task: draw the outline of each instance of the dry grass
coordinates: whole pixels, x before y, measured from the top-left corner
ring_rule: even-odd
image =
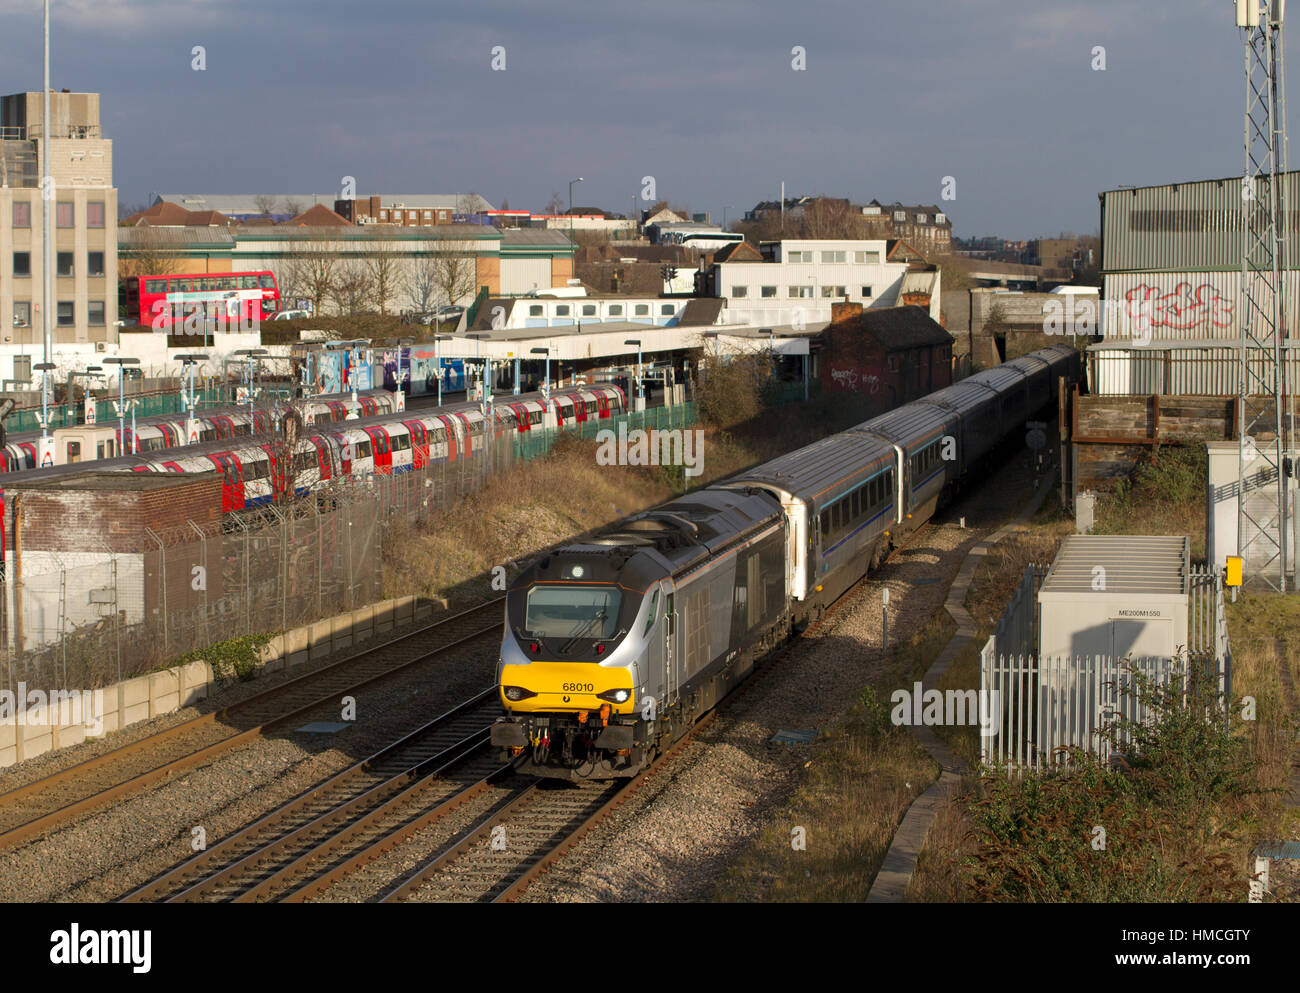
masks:
[[[1300,645],[1300,598],[1255,594],[1227,608],[1234,659],[1233,697],[1253,697],[1256,719],[1243,727],[1249,742],[1250,767],[1244,788],[1200,811],[1199,822],[1213,826],[1213,837],[1201,844],[1203,859],[1192,859],[1183,869],[1141,881],[1143,899],[1243,899],[1249,854],[1261,840],[1300,838],[1300,819],[1288,800],[1287,788],[1297,788],[1295,687],[1300,684],[1300,654],[1292,646]],[[1152,464],[1137,476],[1133,486],[1099,502],[1099,533],[1188,533],[1203,549],[1204,497],[1196,492],[1194,459],[1182,453],[1169,465]],[[985,793],[972,781],[973,790],[955,802],[941,805],[908,893],[908,900],[949,902],[976,899],[970,884],[986,856],[975,835],[970,805]],[[966,603],[981,629],[980,642],[988,635],[1029,562],[1049,562],[1073,524],[1057,512],[1044,512],[1037,516],[1029,533],[1013,537],[993,549],[978,570]],[[978,681],[978,653],[973,649],[957,659],[944,681],[944,687],[970,687]],[[1275,870],[1272,900],[1292,901],[1300,897],[1298,874]],[[972,729],[958,729],[949,743],[969,761],[979,744]],[[1026,878],[1037,875],[1036,854],[1027,846],[1010,851]],[[1128,841],[1146,848],[1150,827],[1137,822]],[[1177,811],[1178,797],[1157,791],[1159,802]],[[1291,679],[1289,698],[1282,676],[1282,665],[1288,666]],[[1187,889],[1194,870],[1201,880],[1199,890]],[[1006,865],[1008,853],[1004,848],[995,855]],[[1067,817],[1068,808],[1060,808],[1055,816]],[[1099,883],[1098,899],[1108,890]]]
[[[888,690],[920,678],[956,628],[946,612],[930,618],[919,632],[893,649],[881,671],[862,692],[844,719],[814,744],[814,752],[791,799],[771,815],[766,826],[747,851],[730,866],[712,894],[714,900],[756,902],[849,902],[865,900],[899,823],[913,801],[936,779],[938,768],[906,728],[891,724]],[[792,848],[792,829],[798,825],[806,830],[806,852]]]
[[[395,518],[386,525],[383,540],[385,598],[413,594],[446,601],[450,604],[477,602],[491,593],[491,569],[503,565],[511,579],[526,560],[541,551],[668,500],[679,492],[674,484],[682,478],[667,467],[598,466],[595,442],[564,436],[545,457],[519,463],[511,472],[490,478],[484,488],[418,524]],[[689,480],[693,487],[704,486],[823,437],[836,427],[814,410],[793,405],[723,429],[704,427],[703,474]]]

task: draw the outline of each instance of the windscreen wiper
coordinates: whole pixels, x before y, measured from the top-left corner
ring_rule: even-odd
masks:
[[[607,617],[606,611],[602,608],[591,618],[575,631],[570,640],[563,645],[560,650],[560,654],[568,654],[575,644],[579,640],[598,622],[603,622]]]

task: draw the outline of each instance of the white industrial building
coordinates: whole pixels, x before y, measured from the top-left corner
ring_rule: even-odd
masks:
[[[708,281],[711,293],[726,300],[726,322],[759,326],[805,326],[830,322],[832,303],[846,301],[861,303],[864,308],[890,307],[906,303],[922,304],[936,322],[940,317],[940,273],[935,269],[915,269],[908,262],[888,260],[889,243],[884,240],[783,240],[761,244],[762,260],[732,260],[739,252],[712,266]]]

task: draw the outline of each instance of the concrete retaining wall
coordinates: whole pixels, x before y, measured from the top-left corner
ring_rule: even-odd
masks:
[[[200,660],[135,677],[96,691],[81,691],[53,702],[48,699],[48,688],[18,686],[23,700],[0,698],[0,767],[6,767],[55,749],[68,747],[192,705],[210,696],[214,681],[212,667]],[[264,672],[273,672],[323,658],[373,637],[431,617],[436,605],[422,598],[409,596],[380,602],[277,635],[258,651]]]

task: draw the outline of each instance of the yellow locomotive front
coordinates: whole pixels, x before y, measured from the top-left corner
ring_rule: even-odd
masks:
[[[658,589],[648,601],[646,593],[665,573],[636,549],[576,545],[545,558],[522,574],[507,593],[506,624],[498,670],[499,693],[506,714],[492,728],[491,741],[519,762],[519,770],[542,776],[568,779],[605,778],[633,775],[646,763],[648,727],[639,710],[646,671],[647,613],[656,611]]]

